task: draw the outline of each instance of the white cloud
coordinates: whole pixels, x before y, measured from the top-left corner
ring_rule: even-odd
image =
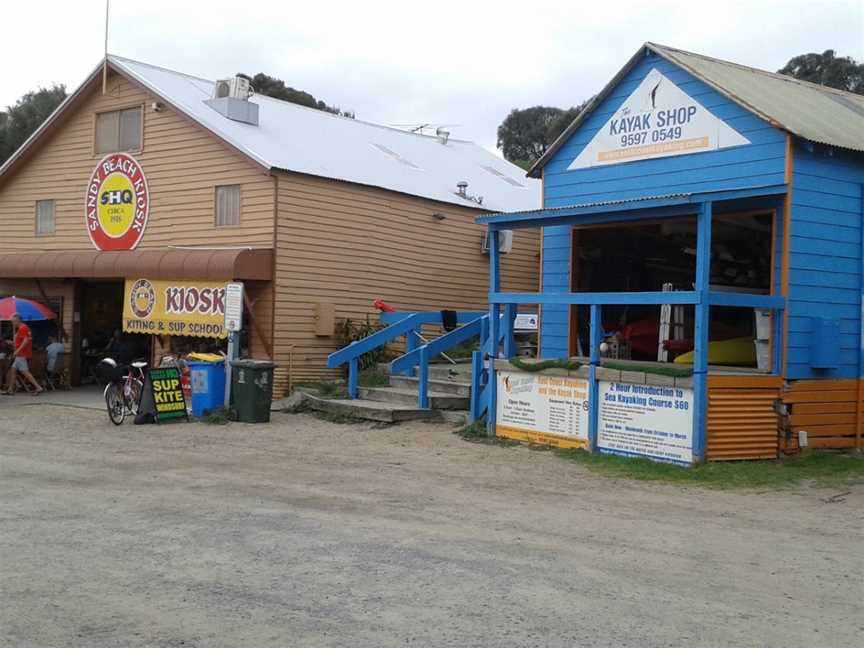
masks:
[[[759,67],[775,70],[797,53],[830,49],[864,60],[864,6],[859,0],[822,2],[673,2],[669,1],[597,3],[550,0],[542,3],[439,0],[435,3],[383,2],[331,2],[305,3],[222,0],[113,0],[109,50],[118,54],[210,78],[236,73],[265,71],[332,104],[355,110],[360,118],[387,123],[439,122],[462,125],[452,132],[494,148],[496,127],[511,108],[538,104],[575,105],[599,90],[646,39]],[[0,105],[7,105],[28,90],[57,81],[75,87],[100,59],[102,52],[104,1],[66,2],[17,3],[4,8],[0,54]]]

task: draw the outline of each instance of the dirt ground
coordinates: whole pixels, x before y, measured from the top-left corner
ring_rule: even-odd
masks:
[[[40,405],[9,407],[0,402],[0,450],[2,454],[0,549],[0,645],[76,647],[493,646],[745,646],[860,647],[864,624],[864,486],[833,503],[823,501],[838,491],[804,487],[776,492],[724,492],[612,480],[545,452],[466,443],[445,425],[411,424],[385,428],[332,424],[304,415],[277,415],[270,426],[110,426],[104,413]]]

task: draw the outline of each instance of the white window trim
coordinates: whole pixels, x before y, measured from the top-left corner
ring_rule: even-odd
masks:
[[[56,201],[53,199],[40,199],[35,202],[35,235],[38,237],[45,237],[54,236],[56,233]],[[50,203],[51,209],[50,213],[51,217],[51,226],[50,231],[41,231],[40,224],[40,204]]]

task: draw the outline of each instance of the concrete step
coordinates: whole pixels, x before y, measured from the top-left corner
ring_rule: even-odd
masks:
[[[304,401],[311,409],[332,414],[390,423],[419,420],[440,420],[442,414],[431,409],[422,409],[416,408],[416,395],[414,400],[415,407],[408,407],[398,404],[386,402],[362,399],[349,400],[345,399],[325,399],[315,396],[307,395]]]
[[[470,382],[464,382],[453,380],[429,380],[429,391],[444,394],[450,394],[465,397],[470,397],[471,387]],[[390,386],[402,389],[411,389],[416,393],[418,388],[419,378],[407,376],[390,375]]]
[[[376,388],[360,387],[358,391],[360,398],[367,400],[407,406],[412,404],[416,406],[418,395],[416,389],[403,389],[391,387],[380,387]],[[430,410],[466,410],[471,406],[469,397],[429,391],[428,396]]]
[[[429,375],[430,379],[441,380],[451,380],[470,383],[472,374],[471,365],[460,363],[455,365],[447,364],[429,364]]]

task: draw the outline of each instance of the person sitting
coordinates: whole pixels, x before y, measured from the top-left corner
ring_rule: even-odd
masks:
[[[14,394],[18,373],[35,388],[34,396],[41,394],[44,390],[30,371],[28,362],[32,357],[32,334],[30,328],[21,319],[19,313],[13,313],[12,318],[13,328],[15,332],[14,342],[13,361],[7,376],[7,390],[1,393],[9,395]]]
[[[59,377],[55,375],[55,371],[57,363],[58,356],[65,351],[65,345],[54,335],[49,335],[48,338],[49,343],[45,348],[47,359],[46,370],[50,385],[57,383]]]

